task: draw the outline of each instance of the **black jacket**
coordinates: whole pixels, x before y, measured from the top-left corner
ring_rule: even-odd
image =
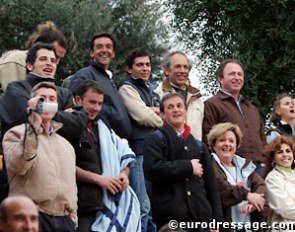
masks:
[[[101,111],[100,116],[108,126],[112,128],[119,136],[124,138],[129,139],[131,134],[131,126],[127,110],[121,98],[118,94],[117,88],[110,78],[101,65],[93,61],[91,61],[89,66],[80,70],[76,73],[75,73],[71,79],[69,86],[70,91],[75,95],[78,88],[80,84],[83,80],[94,80],[98,82],[102,88],[104,92],[104,99],[103,106]]]
[[[3,137],[5,132],[14,126],[18,125],[27,121],[28,114],[27,113],[27,103],[30,98],[30,93],[33,87],[39,83],[44,81],[48,81],[53,82],[54,80],[50,78],[43,78],[34,74],[30,73],[27,76],[26,80],[20,81],[15,81],[10,83],[7,88],[0,105],[1,129],[2,135]],[[63,127],[57,132],[64,137],[72,143],[78,140],[87,123],[88,117],[87,113],[83,110],[77,110],[72,113],[66,112],[64,110],[73,106],[73,97],[67,89],[57,86],[58,107],[58,111],[55,116],[53,120],[63,123]]]
[[[96,122],[92,126],[92,132],[89,131],[89,129],[85,129],[80,139],[80,142],[74,145],[76,155],[76,165],[84,170],[101,175],[102,171],[100,151],[99,140],[99,135]],[[102,188],[98,185],[77,180],[78,194],[78,216],[88,212],[94,212],[103,209]]]
[[[196,140],[191,134],[184,140],[178,137],[174,129],[165,124],[162,128],[148,136],[144,145],[144,173],[146,178],[152,182],[152,200],[151,198],[153,217],[158,226],[168,222],[172,219],[177,220],[189,219],[194,221],[207,222],[213,220],[222,221],[222,209],[221,202],[219,197],[218,188],[209,154],[202,142]],[[204,174],[201,178],[194,176],[190,159],[199,159],[204,169]]]

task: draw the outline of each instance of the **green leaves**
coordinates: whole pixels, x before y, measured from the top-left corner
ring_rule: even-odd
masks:
[[[0,23],[1,27],[0,40],[0,53],[7,50],[16,49],[25,49],[25,43],[30,35],[36,30],[37,25],[48,20],[52,20],[67,38],[69,47],[66,55],[59,65],[56,78],[58,83],[68,76],[73,74],[79,69],[87,65],[90,59],[89,52],[89,43],[93,34],[100,32],[109,32],[113,34],[117,41],[116,57],[112,65],[113,69],[123,69],[123,62],[126,54],[131,50],[137,47],[143,47],[149,50],[153,55],[155,61],[162,55],[163,51],[169,48],[165,42],[168,36],[166,32],[166,28],[161,20],[161,4],[155,1],[110,0],[42,0],[2,0],[0,7]],[[159,62],[155,62],[153,64],[153,72],[158,73],[161,68]]]
[[[169,4],[173,6],[176,20],[174,26],[178,28],[182,33],[183,41],[187,44],[189,48],[201,49],[202,53],[198,57],[202,60],[207,59],[205,68],[209,75],[204,76],[202,80],[208,87],[208,91],[214,94],[216,88],[212,88],[212,82],[215,78],[215,71],[219,62],[224,59],[233,58],[237,58],[245,65],[246,71],[246,82],[242,93],[258,106],[261,111],[265,114],[270,111],[270,108],[274,99],[277,94],[283,92],[294,93],[295,87],[295,80],[294,76],[295,68],[295,1],[281,0],[264,0],[260,1],[250,0],[238,0],[234,1],[218,0],[214,1],[206,0],[200,1],[188,0],[184,1],[180,0],[168,0]]]

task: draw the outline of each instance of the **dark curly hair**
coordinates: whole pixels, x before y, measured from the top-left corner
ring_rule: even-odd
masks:
[[[289,145],[292,151],[294,159],[295,149],[295,144],[292,138],[291,138],[287,136],[279,136],[272,140],[269,144],[265,146],[265,158],[266,162],[265,172],[265,176],[267,176],[267,175],[274,167],[273,163],[275,154],[281,149],[282,144],[286,144]],[[294,163],[292,166],[292,169],[294,169]]]

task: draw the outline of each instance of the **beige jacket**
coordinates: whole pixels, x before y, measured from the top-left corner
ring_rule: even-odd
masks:
[[[188,108],[187,113],[187,123],[191,128],[191,133],[196,139],[201,140],[202,140],[202,125],[204,110],[204,104],[202,100],[199,98],[202,96],[199,90],[198,89],[191,86],[187,86],[187,99],[186,103]],[[161,82],[155,91],[159,94],[161,98],[165,95],[172,92],[175,92],[168,79],[165,79],[162,83]]]
[[[147,106],[145,102],[141,99],[140,95],[137,90],[135,90],[132,86],[128,85],[122,85],[119,90],[118,92],[122,99],[126,107],[131,118],[133,118],[139,125],[157,128],[162,126],[163,122],[160,116],[155,113],[151,108]]]
[[[266,183],[269,200],[270,211],[268,217],[268,222],[270,226],[274,223],[280,223],[280,225],[277,225],[277,230],[271,230],[274,231],[295,231],[295,171],[288,172],[280,168],[276,167],[267,175],[265,181]],[[287,227],[287,223],[294,223],[294,228],[282,228],[285,226]]]
[[[55,133],[63,124],[52,121],[53,129],[53,133],[49,136],[43,128],[37,129],[37,138],[28,124],[27,127],[27,133],[25,124],[15,126],[5,133],[3,144],[4,155],[7,169],[9,184],[9,195],[25,195],[31,198],[37,204],[40,211],[53,216],[62,216],[69,215],[75,222],[77,218],[77,191],[75,173],[76,173],[75,164],[75,152],[72,146],[66,139]]]
[[[10,82],[18,80],[24,80],[26,77],[26,63],[27,51],[19,50],[14,50],[4,53],[0,59],[0,82],[1,86],[0,87],[0,92],[5,92],[7,86]]]

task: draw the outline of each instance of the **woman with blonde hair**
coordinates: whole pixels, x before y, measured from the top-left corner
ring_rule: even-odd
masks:
[[[284,225],[280,222],[284,222],[286,226],[289,223],[294,225],[294,229],[290,228],[284,228],[280,226],[277,231],[294,231],[295,227],[295,179],[294,162],[295,144],[291,137],[285,136],[280,136],[275,138],[272,142],[265,147],[266,159],[266,176],[265,180],[267,188],[269,199],[269,203],[270,209],[268,217],[268,221],[271,226],[274,223],[281,223],[280,225]]]
[[[236,223],[250,223],[252,214],[258,217],[264,216],[267,210],[266,189],[264,181],[255,171],[256,167],[253,162],[235,154],[237,149],[242,144],[242,133],[238,125],[227,122],[218,124],[213,127],[207,136],[209,145],[214,152],[212,154],[212,161],[220,192],[221,201],[222,201],[224,221]],[[250,231],[245,228],[240,228],[235,231]]]

